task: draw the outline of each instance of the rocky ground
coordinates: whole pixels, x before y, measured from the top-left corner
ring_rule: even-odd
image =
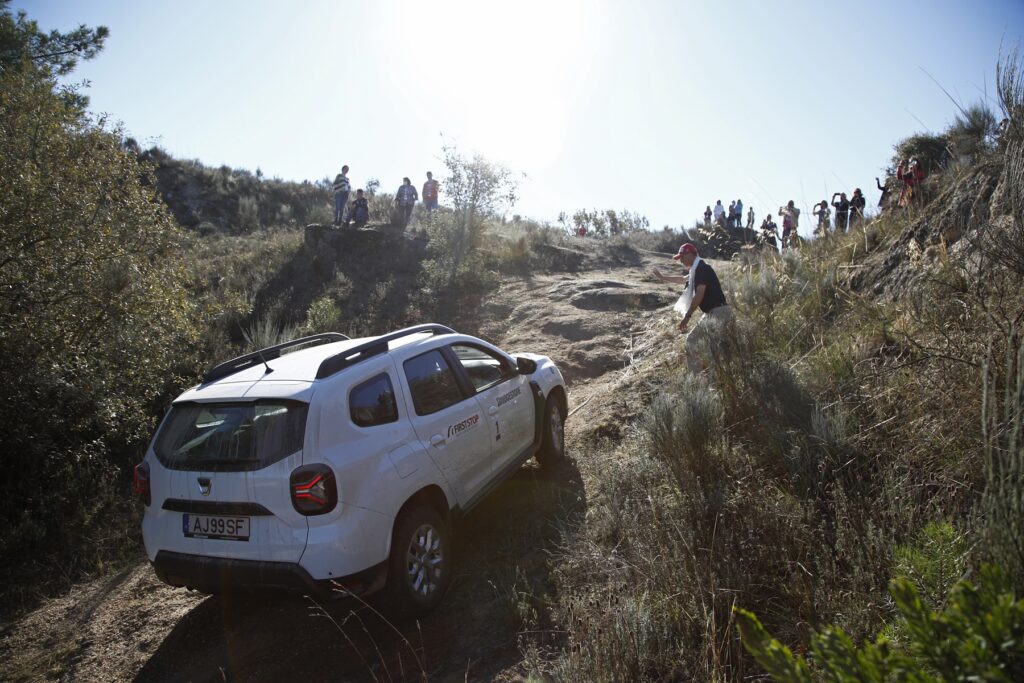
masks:
[[[375,605],[344,601],[320,605],[305,598],[261,595],[209,597],[162,585],[144,560],[122,572],[80,586],[65,596],[48,602],[0,631],[0,679],[90,681],[415,680],[519,680],[525,667],[519,639],[527,624],[544,624],[544,594],[553,589],[550,556],[557,551],[561,535],[587,510],[587,484],[578,464],[587,457],[588,444],[595,435],[615,437],[640,412],[658,383],[652,364],[678,363],[682,346],[673,333],[671,307],[681,288],[657,283],[650,273],[650,267],[672,268],[665,256],[647,255],[632,264],[510,281],[487,303],[481,334],[509,350],[537,351],[551,356],[563,369],[570,386],[570,417],[567,427],[569,463],[557,473],[547,474],[530,462],[479,506],[460,530],[458,573],[442,606],[421,622],[394,626],[377,613]],[[561,647],[557,630],[529,634],[555,652]],[[727,263],[714,263],[721,274],[729,268]]]

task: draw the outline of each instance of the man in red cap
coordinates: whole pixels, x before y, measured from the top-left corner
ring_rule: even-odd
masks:
[[[712,267],[700,258],[696,247],[691,243],[684,243],[672,260],[679,260],[689,271],[689,276],[665,276],[656,267],[653,271],[654,275],[663,282],[686,284],[687,288],[675,305],[675,310],[685,315],[679,324],[680,332],[686,333],[690,319],[698,307],[705,314],[687,337],[687,362],[692,372],[699,372],[704,366],[700,359],[704,353],[700,346],[712,343],[710,332],[713,325],[720,326],[730,323],[733,318],[717,275]]]

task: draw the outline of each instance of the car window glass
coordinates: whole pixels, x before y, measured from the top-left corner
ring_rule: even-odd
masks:
[[[466,372],[476,391],[481,391],[515,375],[508,362],[496,355],[479,347],[462,344],[454,344],[451,348]]]
[[[417,415],[426,415],[443,409],[460,401],[463,397],[452,371],[440,351],[433,350],[404,362],[404,369]]]
[[[394,422],[398,420],[398,411],[392,384],[389,377],[385,372],[356,386],[351,392],[349,398],[350,415],[353,422],[358,426],[367,427]]]
[[[219,470],[250,470],[265,467],[302,449],[308,406],[298,401],[264,401],[237,403],[181,403],[173,406],[158,434],[153,447],[161,463],[174,469]]]

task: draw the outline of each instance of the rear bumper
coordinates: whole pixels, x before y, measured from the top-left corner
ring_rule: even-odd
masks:
[[[336,579],[316,580],[301,566],[293,563],[209,557],[161,550],[151,562],[159,579],[168,585],[192,588],[206,592],[217,593],[262,589],[277,590],[314,595],[322,598],[369,594],[384,587],[387,576],[387,562],[382,562],[363,571]]]

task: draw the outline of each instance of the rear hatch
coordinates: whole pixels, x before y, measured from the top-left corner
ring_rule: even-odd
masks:
[[[289,490],[289,474],[302,463],[302,453],[308,405],[302,401],[271,399],[213,402],[186,401],[173,404],[154,441],[153,504],[147,516],[147,545],[153,549],[213,557],[297,563],[305,548],[308,529],[306,518],[293,508]]]

